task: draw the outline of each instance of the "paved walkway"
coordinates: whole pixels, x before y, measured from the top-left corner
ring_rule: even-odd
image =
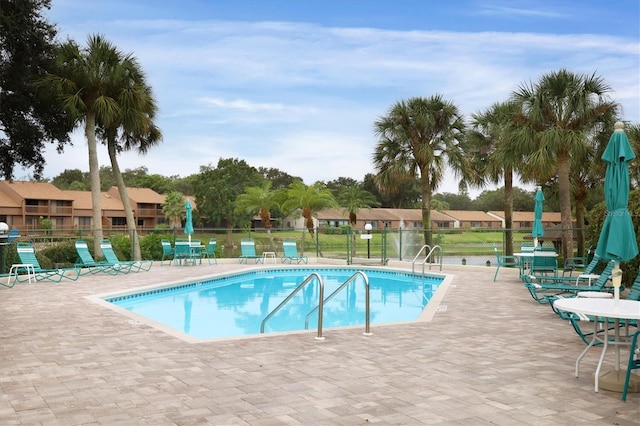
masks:
[[[584,347],[569,325],[557,318],[549,307],[537,305],[519,283],[514,271],[502,271],[497,284],[492,281],[494,268],[447,266],[443,270],[456,276],[432,322],[372,327],[373,336],[365,337],[359,329],[325,330],[325,341],[314,340],[314,332],[191,344],[88,301],[85,296],[241,269],[236,263],[190,267],[155,266],[148,272],[118,276],[83,276],[78,282],[22,284],[10,289],[0,287],[0,425],[363,425],[376,423],[383,425],[636,425],[640,424],[640,395],[631,393],[626,403],[620,402],[620,393],[593,390],[593,374],[599,350],[586,355],[580,378],[573,377],[575,358]]]

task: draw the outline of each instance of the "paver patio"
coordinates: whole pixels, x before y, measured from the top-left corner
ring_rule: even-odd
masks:
[[[520,284],[515,271],[501,269],[498,282],[492,282],[494,268],[444,265],[443,272],[456,275],[437,312],[431,322],[372,327],[373,336],[364,337],[361,329],[324,330],[325,341],[316,341],[312,332],[191,344],[89,301],[85,296],[256,267],[225,263],[193,267],[155,266],[148,272],[118,276],[82,276],[78,282],[20,284],[10,289],[0,287],[0,425],[47,425],[361,425],[377,423],[383,425],[559,425],[640,425],[640,395],[630,393],[626,403],[621,402],[619,393],[593,390],[593,373],[600,350],[591,351],[582,363],[580,378],[574,378],[574,361],[584,346],[573,330],[547,307],[536,304]],[[609,355],[605,367],[613,364]]]

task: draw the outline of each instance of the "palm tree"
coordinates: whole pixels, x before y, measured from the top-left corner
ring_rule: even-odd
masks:
[[[514,103],[504,102],[494,104],[482,113],[472,115],[472,130],[468,132],[467,138],[474,167],[481,179],[476,181],[475,184],[482,187],[487,179],[497,185],[504,178],[505,247],[505,255],[512,255],[514,251],[513,242],[513,181],[514,173],[522,164],[522,154],[517,151],[513,143],[513,118],[518,109]]]
[[[119,113],[115,120],[110,123],[100,123],[103,128],[102,136],[106,141],[113,174],[123,205],[130,237],[133,247],[134,260],[141,260],[140,243],[137,234],[137,228],[124,181],[117,159],[117,154],[124,151],[135,149],[141,154],[145,154],[154,145],[158,144],[162,138],[160,130],[152,123],[157,108],[151,90],[144,82],[144,77],[135,60],[129,56],[123,58],[123,67],[126,71],[121,86],[113,96],[118,101]],[[119,129],[121,133],[120,140],[117,139]]]
[[[82,50],[72,39],[61,45],[56,60],[56,73],[50,74],[43,78],[41,85],[50,87],[60,98],[65,109],[78,125],[83,121],[89,156],[89,169],[92,199],[92,220],[95,254],[101,254],[100,243],[103,237],[100,181],[96,139],[96,123],[109,123],[115,121],[119,113],[118,101],[112,97],[122,80],[123,68],[123,55],[110,43],[98,34],[89,37],[87,47]]]
[[[263,225],[267,232],[271,247],[275,249],[275,245],[271,231],[272,226],[271,219],[271,211],[280,207],[281,203],[286,195],[285,190],[271,190],[272,185],[271,181],[265,181],[262,187],[246,187],[244,193],[237,196],[235,204],[236,211],[249,213],[253,215],[258,213],[261,219]]]
[[[636,123],[631,125],[626,125],[626,133],[633,149],[637,157],[640,156],[640,124]],[[640,187],[640,160],[636,160],[629,163],[630,184],[632,188],[636,188]]]
[[[581,158],[585,149],[586,135],[606,116],[617,109],[617,105],[609,100],[607,94],[611,89],[602,78],[595,75],[580,75],[563,69],[542,76],[537,84],[523,84],[510,98],[520,106],[521,111],[516,118],[521,125],[517,133],[519,149],[528,152],[525,163],[528,170],[524,173],[538,177],[538,182],[548,178],[550,172],[557,175],[561,218],[563,258],[573,257],[573,234],[572,227],[570,178],[572,165],[571,157]]]
[[[170,227],[175,228],[181,227],[181,222],[184,217],[185,213],[185,198],[181,193],[173,191],[166,195],[165,202],[162,208],[162,211],[165,217],[170,223]]]
[[[303,182],[296,181],[291,184],[288,189],[286,194],[287,198],[282,205],[284,211],[290,213],[300,208],[302,216],[305,220],[305,225],[309,233],[314,237],[314,231],[313,214],[324,208],[337,208],[338,204],[330,190],[319,183],[310,186],[306,186]],[[303,230],[301,251],[304,251],[304,232]]]
[[[357,214],[360,209],[365,208],[369,209],[380,204],[371,193],[363,189],[361,184],[357,184],[357,185],[342,187],[338,194],[337,201],[343,209],[345,213],[348,213],[350,225],[355,226],[357,223]],[[355,256],[356,242],[356,234],[352,232],[353,241],[352,248],[352,252]]]
[[[428,98],[411,98],[406,101],[401,101],[394,105],[385,116],[375,122],[375,132],[379,140],[373,155],[374,164],[377,171],[376,183],[383,191],[392,192],[397,183],[405,181],[409,177],[420,177],[422,193],[421,203],[425,244],[432,245],[432,237],[430,213],[431,196],[442,181],[448,163],[456,174],[467,175],[472,171],[459,143],[464,141],[465,133],[464,120],[457,107],[452,103],[444,100],[441,95],[435,95]]]

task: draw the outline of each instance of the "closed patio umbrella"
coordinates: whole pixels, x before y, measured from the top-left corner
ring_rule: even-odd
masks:
[[[638,248],[632,220],[628,209],[629,187],[629,177],[628,162],[634,159],[635,155],[624,131],[624,124],[618,121],[615,125],[615,129],[601,158],[608,163],[605,176],[605,202],[607,210],[607,214],[601,231],[595,253],[605,260],[612,260],[617,263],[627,261],[635,257],[638,253]]]
[[[605,202],[607,211],[596,249],[596,254],[606,261],[615,261],[615,267],[611,274],[614,287],[614,307],[619,304],[619,290],[623,274],[619,268],[619,263],[633,259],[638,253],[638,248],[632,220],[628,209],[629,187],[629,177],[628,162],[634,159],[635,155],[624,131],[624,125],[621,121],[615,124],[615,129],[601,158],[608,163],[605,175]],[[620,371],[619,359],[620,345],[615,345],[616,359],[614,370],[602,374],[599,378],[600,387],[611,390],[621,389],[624,378]],[[616,323],[615,332],[615,340],[619,342],[619,328]]]
[[[184,231],[185,234],[188,235],[189,243],[191,242],[191,236],[194,232],[192,215],[192,208],[191,203],[187,200],[185,204],[186,215]]]
[[[540,186],[538,186],[534,199],[535,200],[534,215],[534,219],[532,231],[532,235],[534,243],[534,247],[538,247],[538,238],[544,236],[544,231],[542,221],[543,206],[544,196],[542,190]]]

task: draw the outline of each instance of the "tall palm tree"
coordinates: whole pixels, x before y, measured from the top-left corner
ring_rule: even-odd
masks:
[[[570,178],[572,157],[581,158],[585,149],[586,135],[606,116],[617,109],[617,105],[606,96],[611,89],[602,78],[595,75],[587,75],[575,74],[564,69],[541,76],[540,80],[534,84],[524,84],[512,94],[511,99],[520,105],[522,111],[516,118],[521,125],[517,133],[519,148],[529,153],[525,162],[529,174],[540,176],[539,182],[548,177],[550,171],[558,176],[558,184],[562,234],[562,253],[564,258],[573,257],[573,240]]]
[[[141,154],[145,154],[150,148],[161,141],[161,132],[153,122],[157,107],[150,88],[144,82],[144,76],[135,60],[129,55],[123,59],[123,69],[127,71],[122,76],[122,85],[113,96],[118,101],[119,113],[115,120],[109,123],[99,123],[103,129],[102,136],[106,141],[113,175],[124,207],[128,230],[133,248],[133,254],[134,260],[141,260],[141,254],[140,243],[137,232],[137,226],[124,181],[117,159],[119,152],[135,149]],[[120,131],[120,139],[117,138]]]
[[[344,210],[345,213],[348,213],[350,225],[355,226],[357,222],[357,214],[360,209],[365,208],[369,209],[380,204],[370,192],[363,189],[361,184],[344,187],[338,193],[337,201]],[[356,242],[356,234],[352,233],[353,242],[352,247],[352,251],[355,256]]]
[[[112,97],[122,80],[123,55],[109,42],[99,35],[93,35],[88,38],[87,48],[81,49],[72,39],[61,45],[56,60],[56,71],[43,78],[41,85],[48,86],[58,94],[65,109],[77,124],[84,123],[85,136],[87,140],[92,203],[92,222],[95,254],[101,253],[100,242],[103,236],[100,181],[96,139],[96,123],[108,123],[114,121],[119,113],[118,101]]]
[[[521,167],[523,155],[516,150],[513,141],[513,118],[517,110],[517,104],[506,102],[494,104],[484,112],[472,115],[471,129],[467,135],[467,139],[474,168],[478,173],[479,179],[474,184],[483,187],[486,179],[497,185],[504,178],[505,247],[505,254],[512,255],[514,251],[513,242],[513,185],[514,171]]]
[[[442,181],[447,164],[451,167],[457,175],[468,175],[472,171],[459,143],[464,141],[465,133],[464,120],[456,105],[443,99],[439,94],[426,98],[411,98],[406,101],[401,101],[392,106],[386,115],[375,122],[375,133],[379,140],[373,155],[374,165],[377,171],[376,182],[383,191],[392,192],[398,182],[402,182],[408,177],[420,177],[422,193],[421,203],[425,244],[432,245],[432,239],[430,207],[431,196]]]
[[[301,209],[301,214],[305,221],[305,225],[309,233],[313,238],[314,232],[313,214],[324,208],[337,208],[338,204],[331,191],[319,183],[309,186],[301,182],[297,181],[291,184],[288,189],[286,194],[287,198],[282,205],[284,211],[290,213],[297,209]],[[302,251],[304,251],[304,232],[303,230],[302,247]]]
[[[272,182],[266,180],[262,186],[245,188],[245,192],[237,196],[235,204],[236,211],[249,213],[253,215],[258,213],[261,219],[263,225],[266,230],[272,248],[276,248],[271,231],[272,226],[271,219],[271,211],[280,207],[284,197],[286,197],[286,190],[271,190]]]
[[[162,211],[166,219],[169,221],[170,227],[175,228],[181,227],[181,221],[184,217],[185,213],[185,199],[183,195],[179,192],[173,191],[166,195],[165,202],[162,207]]]

